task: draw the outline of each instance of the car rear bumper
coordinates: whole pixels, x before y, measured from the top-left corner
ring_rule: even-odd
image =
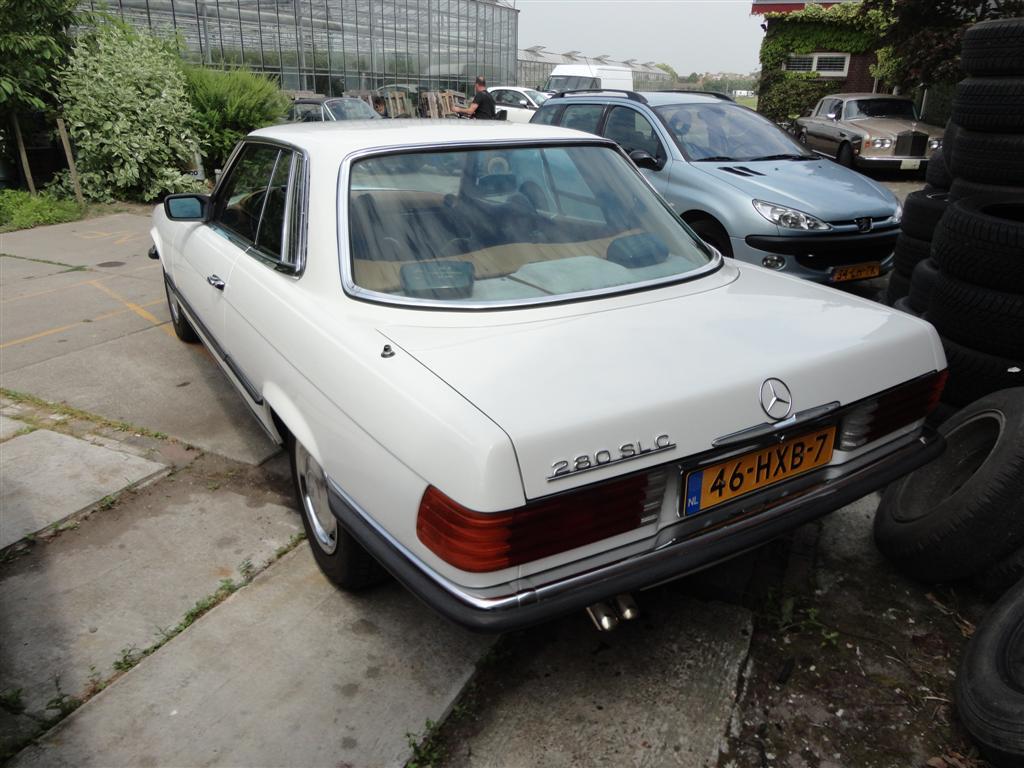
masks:
[[[483,596],[452,582],[430,568],[394,538],[333,481],[329,483],[330,508],[347,530],[402,584],[441,615],[475,631],[502,632],[540,623],[623,592],[631,592],[694,572],[762,544],[802,524],[837,509],[889,483],[938,456],[946,446],[941,435],[927,428],[925,434],[892,448],[890,444],[838,466],[828,466],[807,475],[796,491],[789,483],[736,502],[736,514],[724,524],[710,530],[694,532],[682,521],[659,531],[653,549],[537,586],[495,596]]]

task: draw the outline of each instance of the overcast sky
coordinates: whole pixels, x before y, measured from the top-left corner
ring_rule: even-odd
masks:
[[[651,61],[668,63],[684,76],[692,72],[750,72],[759,68],[758,55],[762,34],[760,16],[750,16],[751,0],[515,0],[519,10],[519,48],[540,45],[559,53],[576,49],[590,56],[608,54],[617,60],[635,58],[639,62]]]

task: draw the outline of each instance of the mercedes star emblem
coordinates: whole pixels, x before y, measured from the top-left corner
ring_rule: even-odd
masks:
[[[761,404],[764,411],[770,418],[776,421],[784,419],[792,413],[792,395],[786,384],[777,378],[769,378],[764,381],[761,387],[760,394]]]

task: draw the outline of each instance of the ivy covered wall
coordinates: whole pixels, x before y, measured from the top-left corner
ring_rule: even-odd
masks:
[[[828,93],[835,92],[842,80],[820,78],[813,73],[784,71],[783,66],[789,54],[807,54],[819,51],[857,54],[872,53],[880,47],[881,35],[887,23],[887,17],[878,10],[865,10],[858,4],[843,3],[827,8],[812,4],[799,12],[766,14],[767,31],[761,47],[760,56],[762,70],[758,110],[770,119],[780,122],[794,119]]]

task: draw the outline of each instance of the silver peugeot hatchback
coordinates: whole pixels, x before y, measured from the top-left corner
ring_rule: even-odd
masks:
[[[531,122],[573,128],[615,140],[630,156],[651,183],[701,238],[727,256],[820,282],[838,283],[875,277],[889,271],[903,209],[896,197],[879,183],[808,151],[769,120],[721,95],[683,92],[573,91],[553,95],[536,113]]]

